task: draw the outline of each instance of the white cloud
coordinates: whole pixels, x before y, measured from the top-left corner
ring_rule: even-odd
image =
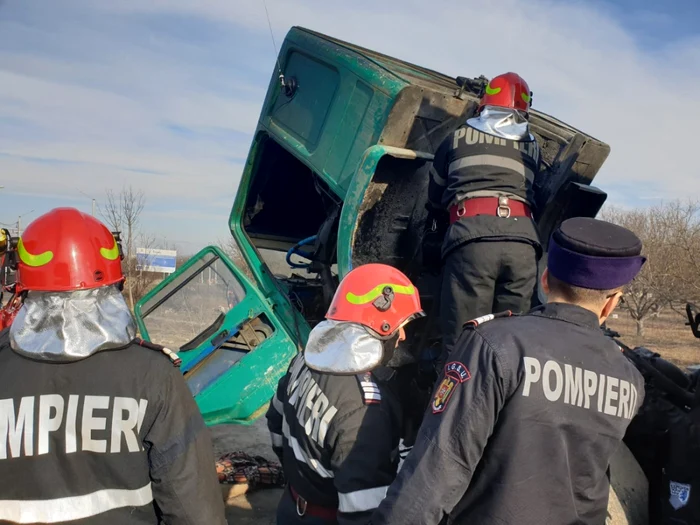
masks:
[[[27,23],[3,22],[0,10],[0,115],[36,125],[36,136],[20,128],[14,136],[0,136],[0,152],[13,156],[0,156],[0,174],[13,173],[11,184],[25,192],[30,186],[52,194],[61,193],[62,182],[90,185],[95,191],[108,182],[122,181],[143,186],[156,198],[204,199],[219,187],[231,192],[241,168],[229,160],[245,156],[275,60],[262,1],[224,0],[66,0],[75,9],[111,21],[106,30],[66,19],[48,34],[30,28]],[[522,74],[533,88],[536,107],[610,144],[612,153],[595,183],[611,193],[611,200],[682,197],[700,194],[700,184],[694,156],[695,131],[700,115],[694,92],[700,81],[700,36],[681,40],[668,33],[664,47],[649,50],[609,12],[583,2],[467,0],[433,3],[404,0],[341,2],[312,2],[308,0],[267,0],[278,47],[292,22],[452,75],[491,76],[511,69]],[[151,29],[143,20],[160,20],[160,24],[210,23],[219,36],[208,41],[190,41]],[[2,50],[3,28],[17,40],[27,39],[27,50]],[[74,161],[82,164],[42,164],[21,159],[17,155]],[[43,37],[56,45],[58,56],[34,48]],[[167,125],[192,129],[192,135],[174,133]],[[650,14],[640,10],[629,15],[643,22]],[[128,172],[124,168],[157,172],[165,175]]]
[[[260,97],[260,104],[254,104],[249,101],[207,94],[192,92],[172,99],[167,102],[164,109],[164,114],[168,120],[179,122],[188,127],[195,128],[209,128],[213,127],[226,128],[252,135],[256,127],[264,95]]]
[[[201,160],[192,161],[174,154],[168,157],[129,157],[132,162],[131,166],[120,164],[129,156],[127,151],[88,149],[80,151],[71,144],[45,145],[43,151],[49,160],[30,156],[31,152],[18,148],[20,157],[0,157],[3,167],[3,173],[21,174],[20,180],[12,180],[4,183],[7,189],[16,192],[33,192],[37,194],[55,196],[74,195],[77,189],[96,196],[102,195],[105,189],[119,190],[122,186],[132,184],[154,200],[175,198],[188,199],[194,206],[207,203],[212,196],[230,194],[232,200],[242,168],[238,165],[229,165]],[[140,166],[151,166],[160,170],[157,174]]]
[[[256,125],[259,108],[243,101],[199,92],[187,93],[180,91],[173,97],[162,100],[159,105],[100,89],[0,70],[0,116],[33,123],[41,128],[42,138],[3,137],[0,146],[2,172],[16,175],[7,185],[16,191],[34,190],[58,195],[72,192],[76,186],[100,194],[106,185],[133,183],[158,197],[184,196],[202,198],[234,185],[240,174],[242,162],[248,150],[249,135]],[[234,139],[214,141],[197,136],[212,130],[244,134]],[[193,133],[180,136],[165,128],[166,124],[176,125]],[[41,159],[61,161],[61,164],[35,162]],[[241,159],[237,165],[223,159]]]
[[[531,83],[537,107],[611,144],[612,152],[596,184],[616,186],[638,184],[635,197],[640,198],[650,193],[644,188],[651,186],[657,197],[677,197],[700,193],[700,179],[694,166],[695,129],[700,118],[700,108],[691,95],[700,81],[700,38],[674,41],[672,33],[663,49],[647,50],[611,13],[581,2],[556,2],[544,0],[491,2],[484,0],[432,3],[401,0],[390,2],[319,3],[302,0],[267,0],[278,43],[291,24],[301,25],[453,75],[494,75],[507,70],[519,71]],[[130,12],[168,12],[208,17],[257,30],[263,37],[268,28],[261,2],[231,2],[182,0],[142,1],[129,0],[117,3],[110,2],[106,8]],[[651,16],[642,10],[629,14],[639,21]]]

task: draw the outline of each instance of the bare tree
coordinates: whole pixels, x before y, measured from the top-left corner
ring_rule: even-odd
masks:
[[[677,225],[675,229],[676,234],[672,241],[677,269],[677,275],[678,287],[676,299],[681,302],[697,302],[700,298],[700,202],[696,201],[683,204],[679,202],[674,203],[670,208],[673,213],[672,217]]]
[[[138,260],[135,255],[129,261],[126,266],[129,276],[126,281],[131,283],[128,287],[129,298],[132,303],[132,307],[152,289],[162,278],[160,274],[144,271],[138,264]],[[159,248],[159,244],[154,236],[142,233],[138,233],[135,237],[135,242],[139,248],[150,249],[155,248]]]
[[[222,249],[231,260],[240,270],[244,272],[247,277],[254,279],[252,272],[247,262],[241,253],[239,245],[233,236],[230,236],[224,239],[219,239],[217,243],[220,249]]]
[[[136,274],[136,260],[134,248],[134,242],[140,234],[139,230],[141,214],[145,205],[145,196],[142,190],[134,190],[132,186],[124,187],[118,194],[111,190],[107,190],[106,204],[99,207],[99,213],[113,230],[122,232],[122,236],[125,261],[126,288],[131,308],[133,309],[135,302],[135,288],[138,283],[134,281]],[[152,242],[153,240],[144,238],[139,240]]]
[[[696,202],[683,203],[675,201],[644,209],[626,210],[611,208],[604,209],[601,218],[628,228],[637,234],[643,243],[643,253],[647,258],[647,263],[637,278],[627,287],[625,297],[625,307],[636,324],[638,336],[644,336],[644,324],[646,319],[657,315],[665,308],[673,308],[680,303],[700,297],[700,221],[698,215],[700,205]]]

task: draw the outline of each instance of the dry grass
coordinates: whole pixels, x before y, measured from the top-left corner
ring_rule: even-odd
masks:
[[[616,312],[619,317],[608,321],[608,327],[619,332],[621,336],[620,340],[630,347],[643,346],[658,353],[663,357],[681,366],[700,364],[700,339],[696,339],[691,332],[690,327],[685,325],[688,319],[669,310],[662,313],[659,317],[648,319],[645,323],[645,337],[636,337],[636,324],[623,309]]]

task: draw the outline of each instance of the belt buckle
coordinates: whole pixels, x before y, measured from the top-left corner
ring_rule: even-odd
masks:
[[[296,509],[298,516],[303,517],[305,514],[307,507],[307,501],[303,498],[301,496],[297,496],[296,505]]]
[[[497,216],[501,218],[509,218],[511,214],[511,210],[508,204],[509,201],[507,197],[500,196],[498,199]]]

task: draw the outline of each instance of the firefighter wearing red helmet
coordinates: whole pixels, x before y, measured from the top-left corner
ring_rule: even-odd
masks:
[[[121,293],[122,274],[120,248],[113,234],[100,221],[73,208],[57,208],[33,221],[25,230],[17,246],[17,289],[24,301],[11,327],[0,333],[0,521],[4,523],[151,524],[162,520],[169,524],[226,524],[214,466],[212,445],[203,420],[178,368],[164,355],[135,344],[136,325]]]
[[[325,319],[311,331],[304,352],[294,358],[286,375],[282,378],[267,414],[273,447],[283,464],[288,485],[278,508],[277,524],[340,525],[365,524],[373,510],[378,506],[396,475],[399,459],[398,450],[402,422],[400,405],[396,390],[394,352],[405,336],[402,328],[412,320],[423,315],[418,290],[403,273],[392,267],[380,264],[367,264],[350,271],[339,285]]]
[[[429,201],[434,209],[449,211],[450,223],[442,248],[444,267],[440,315],[443,334],[443,361],[449,353],[466,322],[478,316],[510,310],[516,312],[529,310],[537,278],[537,263],[541,255],[541,247],[536,226],[533,219],[533,188],[539,169],[540,151],[536,140],[529,130],[528,118],[532,94],[526,82],[516,73],[507,73],[493,78],[486,87],[476,115],[446,138],[436,152],[430,176]]]

